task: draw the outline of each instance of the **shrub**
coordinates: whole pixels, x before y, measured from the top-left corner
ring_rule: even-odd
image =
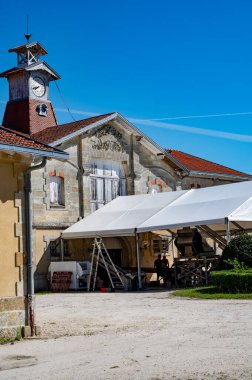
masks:
[[[232,293],[248,293],[252,292],[252,270],[235,271],[227,270],[225,271],[216,271],[211,273],[212,283],[215,286],[223,292]]]
[[[244,263],[244,265],[249,267],[252,268],[252,236],[244,233],[240,235],[233,238],[225,248],[223,251],[222,258],[222,262],[226,262],[229,260],[233,260],[237,259],[239,263]],[[225,268],[230,268],[229,264],[228,266],[224,264],[222,267]]]
[[[225,260],[225,263],[229,265],[233,270],[235,272],[240,272],[251,269],[243,263],[245,262],[239,262],[237,258],[236,258],[233,260],[229,259]]]

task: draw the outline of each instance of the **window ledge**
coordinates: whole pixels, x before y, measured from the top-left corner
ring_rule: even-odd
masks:
[[[54,205],[50,204],[50,209],[54,209],[55,211],[55,209],[60,210],[65,210],[65,208],[66,210],[65,205]]]

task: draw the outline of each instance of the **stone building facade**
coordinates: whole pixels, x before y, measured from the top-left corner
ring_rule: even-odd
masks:
[[[37,290],[45,289],[49,286],[47,275],[49,263],[56,260],[61,260],[63,254],[65,260],[73,260],[82,261],[89,260],[93,242],[89,239],[64,241],[62,246],[59,237],[63,230],[102,206],[119,195],[143,194],[157,192],[173,191],[195,187],[211,186],[249,179],[247,175],[195,157],[196,166],[187,168],[184,162],[178,161],[176,151],[168,151],[161,148],[119,114],[113,113],[83,120],[78,122],[47,128],[34,137],[62,150],[69,154],[69,160],[63,163],[50,160],[44,169],[35,173],[33,177],[33,203],[34,207],[33,224],[36,246],[36,262],[35,281]],[[115,239],[105,239],[106,245],[118,265],[128,269],[136,268],[135,245],[135,238],[119,237]],[[167,241],[161,237],[150,233],[140,235],[141,258],[143,268],[152,268],[157,254],[161,252]],[[204,165],[220,172],[203,171]],[[190,155],[183,154],[182,160],[186,158],[190,165]],[[54,197],[53,193],[56,188],[60,195]]]
[[[174,170],[162,159],[158,155],[161,151],[156,145],[151,146],[147,138],[139,136],[139,131],[133,127],[117,113],[102,117],[97,123],[96,118],[92,118],[89,125],[79,130],[78,135],[66,140],[59,145],[56,141],[52,143],[69,154],[69,161],[62,163],[52,160],[47,164],[45,169],[33,174],[33,205],[34,209],[33,220],[34,232],[36,236],[36,251],[41,253],[36,255],[36,264],[37,268],[35,274],[37,289],[44,289],[47,285],[47,269],[50,261],[60,257],[60,241],[52,242],[59,237],[62,230],[70,226],[81,218],[85,217],[119,195],[128,195],[146,193],[153,191],[172,191],[175,187],[176,178]],[[77,243],[69,242],[65,247],[65,257],[72,259],[83,259],[84,257],[79,250],[74,248]],[[52,199],[54,182],[57,177],[61,184],[64,193],[58,200],[60,204],[55,204]],[[86,256],[88,256],[90,242],[87,242]],[[37,189],[44,189],[43,193]],[[117,245],[114,249],[121,248]]]
[[[51,159],[43,169],[32,172],[33,240],[35,283],[36,290],[48,289],[47,271],[50,261],[63,259],[82,260],[88,259],[90,251],[90,241],[77,241],[61,242],[60,235],[63,230],[102,206],[119,195],[128,195],[168,191],[209,186],[251,179],[251,176],[187,154],[162,148],[118,113],[102,115],[58,126],[49,96],[50,81],[60,79],[59,75],[46,63],[40,57],[48,53],[38,42],[28,43],[9,50],[17,54],[17,67],[2,73],[0,77],[6,77],[9,83],[10,98],[7,104],[3,120],[4,126],[24,133],[31,138],[39,142],[61,150],[70,155],[66,162]],[[114,259],[120,261],[122,266],[135,267],[135,242],[130,238],[120,238],[105,242],[114,252]],[[151,267],[155,256],[165,242],[159,237],[149,234],[141,237],[143,267]]]

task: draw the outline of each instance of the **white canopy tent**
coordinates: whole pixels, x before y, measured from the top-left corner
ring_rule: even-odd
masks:
[[[119,197],[110,202],[106,205],[67,229],[63,232],[62,237],[67,239],[91,237],[125,236],[135,235],[136,228],[181,196],[188,191],[180,191],[176,192],[163,193],[152,195],[147,194],[130,196],[125,196]]]
[[[209,225],[213,231],[224,233],[228,225],[229,230],[252,230],[252,181],[238,183],[204,188],[153,194],[147,194],[119,197],[67,229],[62,234],[62,238],[67,239],[71,239],[93,237],[131,236],[142,232],[160,230],[175,230],[179,227]]]
[[[162,230],[167,230],[171,233],[175,233],[176,228],[196,226],[217,241],[220,246],[224,247],[227,239],[228,242],[232,231],[243,230],[252,231],[252,181],[244,182],[198,189],[152,194],[148,194],[118,197],[103,207],[67,229],[62,234],[62,239],[72,239],[98,237],[136,236],[136,250],[138,269],[138,278],[139,288],[141,288],[141,270],[138,237],[139,233],[150,231],[154,232]],[[226,234],[226,240],[222,237]]]

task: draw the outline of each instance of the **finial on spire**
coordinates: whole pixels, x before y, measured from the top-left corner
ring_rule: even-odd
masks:
[[[27,41],[28,44],[31,37],[31,34],[29,32],[29,18],[27,14],[27,34],[26,32],[25,37]]]

